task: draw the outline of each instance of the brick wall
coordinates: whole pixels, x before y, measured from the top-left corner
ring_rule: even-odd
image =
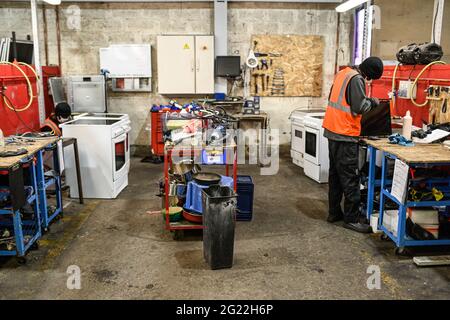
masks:
[[[157,34],[213,34],[213,4],[206,2],[184,3],[64,3],[59,7],[61,24],[62,67],[64,75],[85,74],[97,74],[99,70],[99,48],[118,43],[150,43],[153,47],[153,87],[155,90],[157,77],[155,44]],[[279,141],[284,144],[290,143],[290,124],[287,118],[295,108],[324,105],[334,74],[336,42],[337,15],[334,10],[334,5],[326,4],[280,3],[230,3],[228,15],[229,41],[229,54],[240,54],[243,60],[249,51],[251,34],[290,34],[321,35],[325,38],[324,85],[322,98],[295,97],[281,98],[262,98],[262,109],[270,114],[272,128],[278,128],[282,134]],[[132,143],[138,145],[149,145],[149,107],[154,103],[165,103],[168,99],[155,93],[110,93],[109,104],[111,112],[124,112],[129,114],[132,121]],[[31,17],[28,3],[1,2],[0,7],[0,36],[6,36],[15,30],[21,39],[31,32]],[[349,62],[351,24],[351,15],[343,15],[340,26],[339,63],[344,64]],[[56,33],[54,8],[48,5],[46,11],[48,26],[48,59],[50,64],[57,64]],[[69,27],[73,5],[81,8],[81,20],[80,31]],[[45,63],[44,46],[41,45],[42,61]],[[43,29],[41,24],[41,39],[43,40]],[[181,103],[189,100],[180,98]],[[43,21],[41,10],[39,20]]]

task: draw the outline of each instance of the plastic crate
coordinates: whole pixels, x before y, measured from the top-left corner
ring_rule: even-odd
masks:
[[[197,214],[203,214],[202,201],[202,190],[208,188],[208,186],[200,185],[194,181],[190,181],[187,186],[186,198],[186,202],[184,208],[188,210]],[[233,188],[233,180],[231,177],[223,176],[220,182],[220,186],[227,186]]]
[[[237,178],[237,192],[238,196],[237,201],[237,210],[236,221],[251,221],[253,214],[254,189],[253,180],[251,176],[247,176],[239,175]]]

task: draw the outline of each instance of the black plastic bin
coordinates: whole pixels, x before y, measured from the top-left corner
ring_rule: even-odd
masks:
[[[235,219],[237,203],[237,194],[229,187],[214,185],[202,190],[203,220],[203,244],[204,258],[213,270],[216,269],[231,268],[233,264],[235,223]]]

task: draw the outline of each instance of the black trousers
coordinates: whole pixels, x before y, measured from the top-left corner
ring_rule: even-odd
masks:
[[[357,222],[360,214],[360,179],[358,169],[358,143],[336,141],[328,139],[330,167],[329,174],[329,214],[337,216],[343,215],[345,223]],[[341,205],[342,197],[344,197],[344,211],[342,211]]]

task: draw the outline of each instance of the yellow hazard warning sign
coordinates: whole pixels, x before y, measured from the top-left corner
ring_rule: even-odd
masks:
[[[190,48],[189,44],[186,43],[183,48],[183,49],[187,50],[191,49]]]

